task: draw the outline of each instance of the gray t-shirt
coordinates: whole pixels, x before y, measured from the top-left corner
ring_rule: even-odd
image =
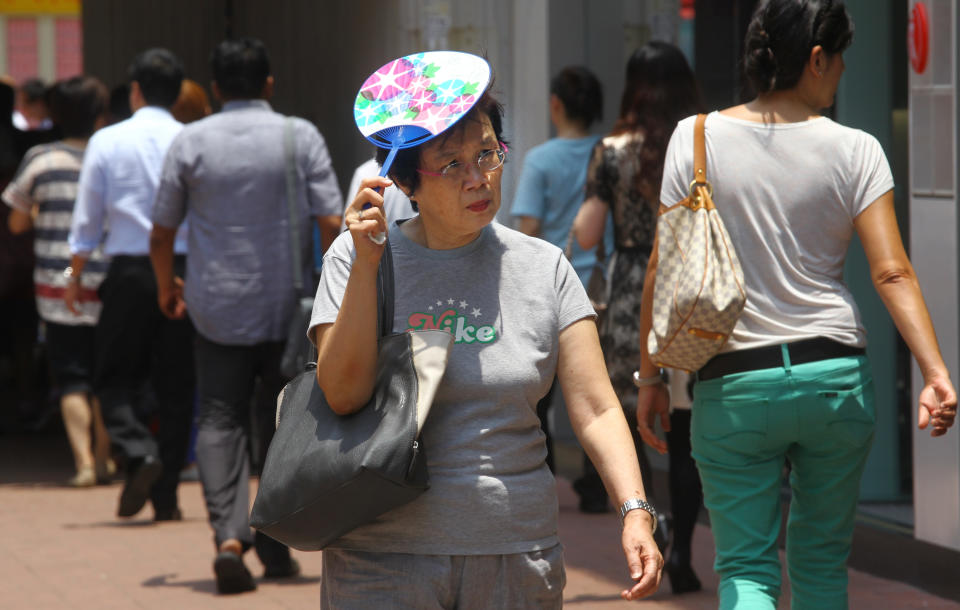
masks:
[[[581,283],[558,247],[493,223],[471,244],[454,250],[430,250],[411,242],[395,224],[390,233],[395,269],[395,332],[416,328],[441,328],[456,336],[448,367],[421,435],[430,474],[430,489],[417,499],[342,537],[334,546],[358,550],[428,554],[509,554],[547,548],[557,544],[557,500],[554,480],[545,463],[546,451],[535,404],[548,391],[556,371],[559,332],[575,321],[594,315]],[[339,236],[325,257],[310,327],[335,322],[355,252],[349,232]]]

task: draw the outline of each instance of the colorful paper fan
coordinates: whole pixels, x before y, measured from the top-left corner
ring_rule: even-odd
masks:
[[[397,150],[418,145],[440,134],[469,111],[489,85],[491,73],[489,64],[482,58],[471,54],[451,51],[431,51],[401,57],[384,65],[370,76],[362,85],[355,100],[354,117],[360,132],[376,146],[391,149],[380,175],[386,175]]]
[[[386,176],[398,150],[418,145],[442,133],[470,110],[489,85],[491,76],[490,65],[482,58],[468,53],[449,51],[430,51],[401,57],[386,64],[372,74],[362,85],[355,100],[354,113],[355,122],[363,135],[377,147],[391,149],[381,169],[380,176]],[[385,234],[369,237],[378,244],[385,243]]]

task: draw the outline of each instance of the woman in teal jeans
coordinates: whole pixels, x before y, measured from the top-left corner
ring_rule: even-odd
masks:
[[[896,225],[891,171],[878,141],[864,132],[844,127],[821,115],[820,110],[831,106],[844,65],[842,54],[852,40],[853,26],[841,0],[766,0],[757,7],[746,35],[744,69],[758,95],[753,101],[706,116],[707,175],[715,190],[714,200],[739,255],[745,277],[748,303],[724,349],[697,372],[691,430],[692,452],[700,472],[717,550],[715,567],[720,577],[720,608],[775,608],[781,589],[777,541],[780,524],[780,489],[784,464],[789,463],[792,494],[787,530],[787,558],[793,608],[847,608],[847,559],[850,548],[861,475],[872,443],[875,422],[871,368],[865,355],[866,335],[855,302],[842,278],[846,251],[855,231],[864,247],[873,283],[923,373],[924,385],[919,397],[919,426],[937,437],[946,433],[956,414],[956,393],[940,353],[928,311]],[[669,429],[667,392],[646,350],[657,261],[655,245],[644,287],[641,325],[642,355],[639,373],[638,426],[646,442],[663,453],[665,446],[651,431],[656,417]],[[693,116],[680,122],[668,147],[661,194],[661,210],[685,199],[693,172]]]

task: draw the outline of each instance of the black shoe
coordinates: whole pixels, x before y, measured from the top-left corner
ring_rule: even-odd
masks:
[[[689,563],[680,563],[672,558],[664,564],[663,570],[667,575],[670,581],[672,590],[674,594],[679,594],[700,591],[702,587],[701,583]]]
[[[163,467],[160,461],[152,456],[146,456],[137,464],[129,466],[125,484],[120,497],[117,515],[121,517],[131,517],[135,515],[143,508],[150,496],[151,489],[162,473]]]
[[[295,559],[291,557],[287,562],[278,564],[265,566],[264,579],[275,579],[290,578],[298,576],[301,571],[299,562]]]
[[[170,509],[155,509],[154,520],[155,522],[174,521],[183,521],[183,516],[181,511],[177,506]]]
[[[241,556],[229,551],[222,551],[217,554],[213,566],[218,594],[236,594],[256,590],[256,585],[251,574],[244,564]]]

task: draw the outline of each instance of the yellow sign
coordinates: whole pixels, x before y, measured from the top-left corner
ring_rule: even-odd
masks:
[[[0,15],[74,15],[79,16],[81,11],[81,0],[0,0]]]

